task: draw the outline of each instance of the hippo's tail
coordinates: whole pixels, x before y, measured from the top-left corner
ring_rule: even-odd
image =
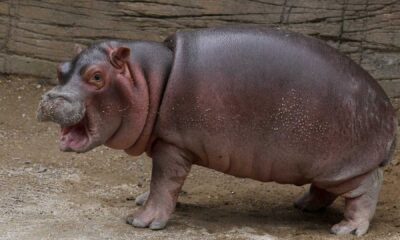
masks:
[[[393,158],[395,154],[394,155],[395,151],[397,142],[397,136],[395,136],[390,146],[390,148],[387,154],[385,159],[381,162],[379,166],[382,167],[387,165]]]

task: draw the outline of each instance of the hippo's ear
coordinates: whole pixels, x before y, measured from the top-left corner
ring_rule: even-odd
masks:
[[[125,65],[123,64],[128,61],[130,54],[130,48],[124,47],[118,47],[118,48],[113,50],[111,53],[111,55],[110,60],[112,65],[117,68],[121,68]]]
[[[76,55],[80,54],[83,50],[83,46],[78,44],[75,44],[74,47],[74,51]]]

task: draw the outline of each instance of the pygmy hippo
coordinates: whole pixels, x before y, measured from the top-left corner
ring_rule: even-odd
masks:
[[[150,191],[138,197],[137,201],[145,205],[135,214],[127,218],[127,222],[135,227],[164,228],[175,208],[179,192],[193,163],[238,177],[296,185],[311,184],[309,191],[294,203],[302,210],[313,211],[328,207],[339,195],[345,198],[344,219],[331,228],[331,232],[337,234],[353,233],[359,236],[366,233],[375,211],[383,177],[382,167],[389,162],[394,151],[397,123],[395,111],[381,87],[368,73],[350,59],[317,39],[278,29],[257,27],[224,27],[193,31],[180,31],[169,37],[162,43],[147,41],[109,41],[98,43],[78,53],[76,57],[59,65],[57,69],[59,84],[43,95],[38,112],[39,121],[52,121],[61,125],[60,149],[64,151],[85,152],[103,144],[114,149],[121,149],[131,155],[146,153],[152,158],[153,165]]]

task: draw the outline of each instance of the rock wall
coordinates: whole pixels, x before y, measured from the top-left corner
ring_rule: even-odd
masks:
[[[400,0],[309,0],[305,1],[295,0],[178,0],[102,1],[19,0],[0,1],[0,72],[12,74],[25,74],[37,76],[52,82],[55,76],[55,64],[72,56],[75,43],[87,45],[96,40],[107,38],[161,40],[178,29],[190,29],[233,24],[257,24],[280,27],[320,38],[347,54],[371,73],[379,81],[393,100],[396,106],[400,106],[400,54]]]

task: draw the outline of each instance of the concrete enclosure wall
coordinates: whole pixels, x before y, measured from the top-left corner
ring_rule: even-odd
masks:
[[[291,0],[154,0],[132,1],[76,1],[46,0],[41,1],[25,0],[0,1],[0,72],[12,74],[29,74],[51,80],[55,78],[55,67],[57,63],[73,56],[74,43],[88,45],[96,40],[108,38],[153,40],[160,41],[178,29],[190,29],[233,24],[257,24],[271,26],[277,26],[317,37],[324,40],[348,55],[372,74],[381,84],[392,99],[396,106],[400,106],[400,41],[400,0],[309,0],[305,1]]]

